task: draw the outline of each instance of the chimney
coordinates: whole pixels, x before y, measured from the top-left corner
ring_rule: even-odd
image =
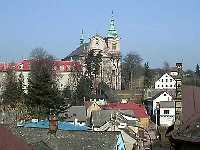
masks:
[[[56,132],[58,128],[58,122],[57,118],[55,114],[51,114],[49,120],[49,132],[47,133],[56,134]]]

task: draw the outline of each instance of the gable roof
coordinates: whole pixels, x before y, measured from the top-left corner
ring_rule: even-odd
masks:
[[[89,43],[84,43],[84,44],[80,46],[73,51],[65,58],[63,59],[69,59],[71,57],[77,56],[81,56],[87,54]]]
[[[175,80],[172,76],[167,73],[163,74],[157,81],[158,81],[164,77],[166,76],[172,78],[174,80]]]
[[[75,118],[79,120],[77,121],[86,121],[86,110],[85,106],[72,106],[65,111],[65,115],[67,115],[66,120],[67,121],[74,121],[75,119]]]
[[[116,102],[112,103],[108,103],[107,105],[102,106],[103,109],[111,109],[126,110],[132,110],[135,115],[135,117],[140,118],[144,118],[148,117],[145,106],[141,104],[137,104],[133,102],[123,103]]]
[[[39,143],[43,143],[43,147],[45,142],[45,145],[53,150],[104,150],[115,150],[116,148],[118,137],[121,133],[122,132],[114,131],[110,132],[108,131],[104,132],[90,131],[86,131],[82,132],[78,131],[68,131],[58,130],[56,134],[56,136],[51,135],[47,135],[48,129],[28,128],[17,128],[13,129],[13,131],[17,135],[23,138],[29,144]]]
[[[121,114],[127,115],[133,117],[134,117],[134,114],[132,110],[99,110],[101,111],[96,111],[92,112],[92,123],[95,127],[99,127],[103,125],[107,122],[110,121],[111,117],[111,115],[112,115],[118,112],[123,113]]]
[[[154,100],[164,93],[166,92],[164,91],[160,91],[160,92],[153,96],[151,99]]]

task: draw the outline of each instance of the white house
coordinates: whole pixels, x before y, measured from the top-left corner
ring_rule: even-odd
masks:
[[[155,89],[176,89],[176,83],[175,79],[172,78],[169,74],[165,73],[160,79],[155,82]]]
[[[173,101],[161,101],[160,104],[160,126],[170,126],[174,123],[175,119],[175,102]]]
[[[168,92],[163,91],[159,93],[153,97],[152,98],[153,105],[152,106],[152,112],[154,116],[155,112],[157,106],[160,107],[160,102],[167,101],[167,102],[172,101],[172,96],[167,93]]]

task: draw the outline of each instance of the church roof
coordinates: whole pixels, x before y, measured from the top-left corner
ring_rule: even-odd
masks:
[[[89,44],[90,43],[85,43],[81,45],[73,51],[65,58],[64,59],[64,60],[69,58],[72,57],[77,56],[81,56],[87,53],[88,48]]]

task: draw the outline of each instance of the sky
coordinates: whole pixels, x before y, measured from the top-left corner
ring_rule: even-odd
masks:
[[[80,33],[83,28],[86,40],[97,33],[105,37],[113,9],[116,26],[121,38],[121,52],[123,56],[132,51],[141,55],[145,62],[149,62],[150,66],[154,68],[163,66],[163,62],[166,61],[172,66],[174,66],[176,62],[183,62],[184,68],[189,69],[194,69],[196,64],[200,62],[200,4],[199,0],[97,0],[0,0],[0,61],[14,61],[29,57],[31,50],[38,47],[42,47],[59,59],[63,58],[73,50],[79,46]]]

